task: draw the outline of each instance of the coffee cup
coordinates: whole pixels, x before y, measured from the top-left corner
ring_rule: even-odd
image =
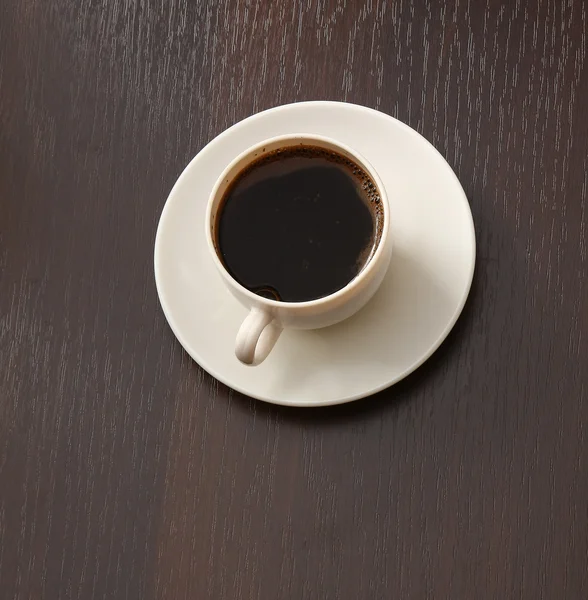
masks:
[[[284,328],[317,329],[336,324],[352,316],[366,304],[378,289],[389,266],[392,248],[389,207],[385,189],[376,171],[360,153],[333,139],[313,134],[295,134],[270,138],[252,146],[236,157],[224,170],[217,180],[209,197],[205,224],[208,249],[222,279],[230,292],[249,312],[236,334],[235,353],[238,360],[247,365],[257,365],[266,359]],[[222,246],[222,225],[223,211],[228,211],[228,199],[246,173],[251,173],[260,166],[304,155],[312,163],[314,157],[333,162],[341,170],[347,170],[349,178],[357,178],[357,193],[365,196],[373,223],[373,239],[367,252],[362,250],[362,263],[355,274],[341,287],[320,297],[293,301],[276,296],[269,298],[267,293],[247,286],[247,282],[240,281]],[[341,253],[330,254],[326,251],[319,254],[330,280],[329,257],[339,257]],[[343,239],[355,240],[353,224],[363,222],[354,215]],[[257,243],[258,237],[240,238],[241,250],[246,249],[248,243]],[[312,261],[303,261],[302,268],[312,271]],[[241,251],[238,259],[247,261],[249,253]],[[254,194],[270,193],[258,185]],[[288,268],[280,270],[280,277],[288,277]],[[292,229],[296,227],[297,219],[289,217]],[[287,205],[284,213],[291,216],[292,206]],[[334,215],[325,227],[339,221]],[[307,191],[312,183],[299,182]],[[248,207],[242,203],[238,208],[247,211]],[[240,228],[247,227],[241,216]],[[332,273],[338,272],[338,265],[333,265]],[[345,192],[338,191],[338,197],[344,198]],[[269,247],[265,251],[272,254],[275,250]],[[329,173],[329,177],[346,176]],[[316,278],[319,286],[324,283]]]

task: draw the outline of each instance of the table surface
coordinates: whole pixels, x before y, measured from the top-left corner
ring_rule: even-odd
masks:
[[[579,1],[294,0],[276,3],[263,0],[211,1],[2,0],[0,10],[0,597],[8,599],[192,599],[518,598],[527,600],[588,598],[588,3]],[[251,400],[218,383],[188,358],[167,325],[156,296],[151,258],[157,222],[170,188],[189,160],[213,137],[247,115],[278,104],[311,99],[345,100],[375,108],[407,122],[438,148],[458,175],[470,202],[477,231],[478,256],[472,293],[459,323],[434,357],[404,381],[370,399],[327,409],[286,409]]]

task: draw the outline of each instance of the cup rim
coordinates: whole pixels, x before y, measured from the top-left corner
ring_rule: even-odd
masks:
[[[381,259],[385,251],[386,241],[389,234],[390,222],[389,205],[386,190],[377,172],[371,164],[362,154],[343,143],[338,141],[331,137],[307,133],[297,133],[269,137],[249,147],[237,155],[223,170],[217,179],[209,196],[206,213],[205,223],[207,244],[217,268],[227,283],[236,288],[253,302],[268,308],[290,308],[294,309],[321,306],[341,298],[356,289],[369,275],[375,268],[376,263]],[[254,293],[234,279],[227,270],[219,256],[212,235],[212,212],[219,189],[228,175],[240,162],[271,144],[290,141],[299,139],[310,142],[315,141],[333,146],[346,152],[364,168],[377,186],[382,204],[384,213],[383,225],[379,243],[373,255],[366,266],[352,279],[345,286],[330,294],[316,299],[296,302],[289,302],[269,299]]]

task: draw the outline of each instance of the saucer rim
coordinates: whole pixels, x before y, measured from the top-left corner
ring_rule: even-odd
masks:
[[[476,264],[476,242],[475,229],[472,212],[464,190],[455,172],[437,149],[421,134],[406,124],[392,116],[377,110],[361,105],[338,101],[319,100],[291,103],[276,106],[254,114],[234,124],[209,141],[188,163],[174,184],[166,200],[159,219],[155,238],[154,267],[155,282],[160,303],[169,326],[182,347],[201,368],[230,389],[254,399],[277,405],[297,407],[317,407],[343,404],[371,396],[391,387],[415,371],[437,351],[455,325],[463,310],[470,293]],[[398,127],[425,144],[441,159],[451,174],[460,192],[460,197],[466,208],[468,231],[464,231],[464,235],[469,234],[469,243],[471,250],[471,258],[467,275],[467,281],[461,297],[451,318],[436,339],[425,353],[407,369],[388,381],[357,393],[324,400],[294,400],[282,399],[257,393],[232,382],[215,369],[208,366],[201,356],[184,337],[175,322],[163,288],[159,254],[161,236],[175,197],[192,169],[194,164],[211,145],[222,141],[240,128],[245,127],[268,114],[285,111],[293,107],[298,107],[309,110],[315,107],[334,105],[339,109],[377,114],[378,118],[389,119]]]

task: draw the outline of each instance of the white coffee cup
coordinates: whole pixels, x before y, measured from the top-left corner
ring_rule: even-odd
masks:
[[[233,296],[250,311],[237,333],[235,351],[237,358],[246,365],[257,365],[267,357],[284,328],[303,329],[314,329],[333,325],[353,315],[369,301],[380,285],[389,266],[392,246],[390,235],[390,222],[389,205],[384,187],[376,171],[360,154],[341,143],[326,137],[309,134],[295,134],[270,138],[249,148],[234,159],[220,175],[210,195],[206,216],[206,238],[211,255],[222,278]],[[348,158],[362,168],[376,185],[383,209],[383,225],[378,244],[368,261],[358,275],[345,286],[332,294],[312,301],[296,302],[285,302],[264,298],[250,291],[237,282],[228,272],[218,254],[215,240],[216,214],[227,189],[238,175],[253,161],[276,150],[294,147],[299,145],[318,147],[335,152]]]

